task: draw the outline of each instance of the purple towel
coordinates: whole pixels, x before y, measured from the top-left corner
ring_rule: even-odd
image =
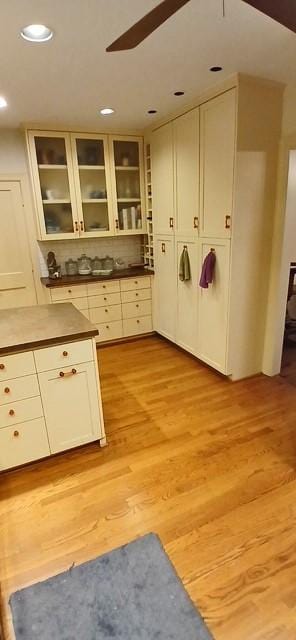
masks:
[[[208,288],[208,285],[212,283],[213,281],[215,265],[216,260],[216,256],[214,251],[210,251],[205,258],[203,263],[200,280],[199,284],[201,288]]]

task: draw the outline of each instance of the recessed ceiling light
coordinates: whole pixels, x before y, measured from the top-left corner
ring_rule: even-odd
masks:
[[[7,107],[7,103],[6,99],[2,96],[0,96],[0,107],[1,109]]]
[[[213,72],[217,72],[222,71],[222,67],[220,66],[214,66],[210,68],[210,71]]]
[[[149,109],[147,113],[149,114],[153,114],[157,113],[157,110],[153,109]]]
[[[102,108],[100,111],[101,114],[104,115],[110,115],[114,113],[114,109],[110,108]]]
[[[48,41],[53,37],[53,31],[49,28],[44,25],[40,24],[32,24],[25,27],[21,30],[21,36],[26,40],[40,43]]]
[[[180,96],[184,95],[184,91],[177,91],[175,92],[174,93],[175,96]]]

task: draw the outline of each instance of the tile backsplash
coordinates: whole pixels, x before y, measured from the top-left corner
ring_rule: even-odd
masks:
[[[65,261],[70,258],[77,259],[82,253],[86,253],[89,257],[94,258],[95,256],[104,257],[108,255],[114,258],[122,257],[127,267],[130,263],[143,261],[141,252],[142,236],[135,236],[114,237],[96,238],[90,238],[70,240],[62,240],[38,242],[41,277],[48,277],[48,272],[46,260],[48,252],[52,251],[55,253],[57,264],[61,265],[62,273],[65,274]]]

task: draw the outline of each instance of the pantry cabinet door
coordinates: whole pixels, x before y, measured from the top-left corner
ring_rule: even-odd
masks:
[[[145,191],[143,139],[141,137],[125,136],[110,137],[110,160],[113,206],[113,210],[115,234],[120,235],[131,235],[142,234],[146,232],[146,214]]]
[[[78,214],[79,218],[79,234],[83,237],[102,237],[110,235],[114,235],[112,211],[111,182],[107,136],[95,134],[71,134],[73,161]]]
[[[198,250],[198,242],[194,238],[184,238],[176,240],[176,259],[177,281],[177,304],[176,343],[183,348],[196,356],[197,351],[198,337],[198,320],[197,316],[198,306],[198,271],[199,267]],[[180,262],[184,249],[187,250],[190,268],[190,279],[181,281],[180,276]]]
[[[206,239],[201,239],[199,252],[200,256],[199,271],[201,271],[202,265],[205,258],[211,250],[215,251],[216,259],[214,273],[213,283],[208,285],[208,289],[199,288],[198,319],[198,350],[197,354],[199,358],[222,373],[228,375],[232,372],[227,367],[229,307],[229,288],[230,266],[230,240]]]
[[[174,120],[174,127],[175,172],[176,180],[176,219],[175,230],[177,235],[182,236],[191,235],[198,236],[199,212],[199,109],[195,109]]]
[[[175,250],[174,242],[174,238],[170,236],[156,236],[154,240],[155,246],[155,274],[154,285],[155,289],[154,304],[155,330],[169,339],[175,342],[176,330],[176,297],[177,293],[176,288]]]
[[[99,410],[98,397],[98,386],[94,362],[89,362],[71,367],[49,371],[38,374],[51,453],[55,453],[96,440],[102,437],[102,433]]]
[[[154,233],[164,235],[174,235],[175,215],[174,174],[174,155],[173,132],[173,123],[168,123],[153,132],[151,142],[151,159],[152,181],[153,207],[153,219]]]
[[[200,107],[200,142],[201,146],[200,183],[200,235],[204,237],[230,237],[231,231],[233,205],[234,173],[236,137],[236,91],[233,89],[209,101]]]
[[[79,237],[79,229],[77,204],[74,180],[73,163],[70,134],[50,131],[28,131],[29,156],[33,181],[33,187],[38,217],[39,239],[46,240],[69,239]]]

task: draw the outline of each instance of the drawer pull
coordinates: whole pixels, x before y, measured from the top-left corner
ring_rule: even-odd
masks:
[[[9,410],[9,415],[12,416],[16,415],[15,414],[15,411],[12,409]]]
[[[106,325],[106,329],[109,329],[109,325]]]
[[[140,320],[138,318],[137,321],[138,325],[140,322]]]
[[[169,227],[172,228],[174,227],[174,221],[173,217],[170,217],[169,220]]]
[[[68,352],[67,351],[63,351],[63,356],[66,357],[68,356]]]
[[[5,368],[5,366],[2,362],[0,365],[0,370],[4,370]]]
[[[107,299],[108,298],[104,297],[104,301],[107,301]]]
[[[136,304],[136,308],[139,308],[139,304]]]
[[[199,220],[197,216],[196,215],[193,219],[194,223],[193,225],[195,229],[198,229],[199,225]]]
[[[138,281],[134,281],[134,284],[137,285],[138,283]]]
[[[78,371],[74,368],[72,368],[72,370],[68,372],[59,371],[59,375],[62,379],[64,377],[68,377],[72,375],[75,375],[77,372]]]
[[[108,313],[108,309],[105,309],[105,313]]]
[[[13,434],[15,436],[13,437],[18,437],[19,435],[19,431],[15,430]]]
[[[225,218],[225,229],[230,229],[231,216],[230,215],[226,215]]]
[[[134,294],[136,295],[137,298],[139,295],[139,293]]]
[[[79,231],[78,221],[75,221],[75,231]]]
[[[10,393],[10,388],[6,387],[4,390],[4,391],[6,394]]]
[[[106,285],[103,285],[103,289],[106,289]]]
[[[68,293],[71,294],[72,292],[71,288],[70,290],[69,288]]]

